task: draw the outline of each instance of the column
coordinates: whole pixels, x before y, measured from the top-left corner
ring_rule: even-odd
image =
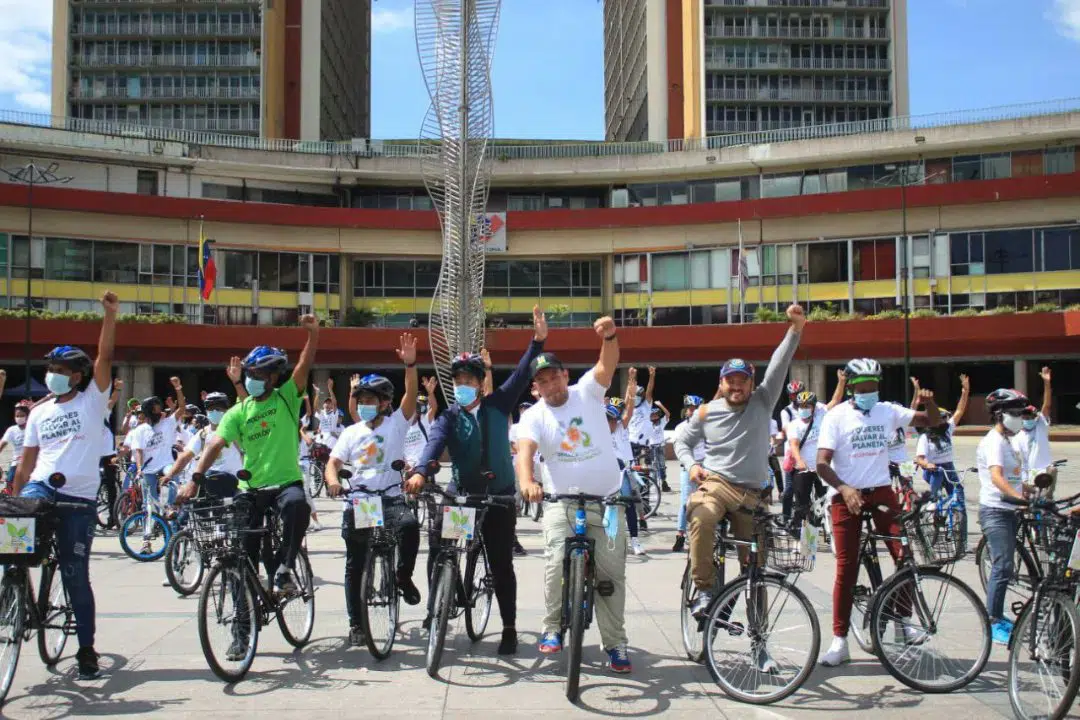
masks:
[[[804,362],[792,362],[790,366],[790,381],[800,381],[809,388],[811,384],[811,364]]]
[[[153,369],[151,365],[144,364],[129,366],[132,372],[132,376],[130,385],[131,391],[131,396],[135,397],[140,400],[153,395]]]
[[[821,402],[827,402],[827,397],[826,393],[827,387],[827,366],[822,363],[814,363],[809,365],[809,380],[807,383],[808,389],[815,393]]]
[[[1017,359],[1013,361],[1013,373],[1014,377],[1013,384],[1013,388],[1028,395],[1028,364],[1026,359]]]

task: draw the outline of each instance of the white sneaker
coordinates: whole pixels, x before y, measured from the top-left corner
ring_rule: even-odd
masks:
[[[826,667],[835,667],[841,664],[850,662],[850,656],[847,639],[846,637],[834,637],[829,648],[821,658],[820,664]]]
[[[640,540],[637,538],[631,538],[631,549],[634,555],[638,555],[638,556],[647,554],[645,550],[640,543]]]
[[[902,645],[916,646],[925,643],[928,638],[927,633],[915,627],[899,622],[894,622],[894,630],[895,644]]]
[[[309,526],[309,530],[315,532],[320,531],[324,529],[323,525],[317,520],[313,519]]]
[[[170,583],[167,577],[161,581],[163,582],[161,583],[162,587],[169,587]]]

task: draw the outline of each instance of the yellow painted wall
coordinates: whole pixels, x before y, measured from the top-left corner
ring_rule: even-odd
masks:
[[[526,298],[484,297],[484,303],[490,312],[522,314],[531,313],[534,305],[538,304],[543,308],[561,304],[569,305],[572,312],[591,312],[598,313],[602,311],[602,298],[576,298],[564,297]],[[431,298],[389,298],[365,297],[353,299],[353,307],[360,309],[370,309],[385,302],[392,303],[396,312],[392,314],[430,313]]]
[[[704,90],[702,59],[703,32],[701,25],[702,0],[682,0],[683,53],[683,77],[684,121],[683,138],[697,138],[704,137],[703,106],[702,97]]]

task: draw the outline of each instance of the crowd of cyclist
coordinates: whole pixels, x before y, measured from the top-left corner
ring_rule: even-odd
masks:
[[[95,359],[79,348],[63,345],[47,354],[46,398],[20,401],[0,444],[14,455],[6,476],[8,493],[85,504],[86,511],[61,510],[57,547],[78,630],[79,676],[90,679],[100,673],[94,643],[95,609],[89,569],[99,484],[115,499],[128,462],[144,492],[164,504],[181,503],[201,492],[224,498],[242,492],[256,504],[255,525],[271,507],[281,520],[282,547],[265,568],[276,591],[295,592],[294,563],[314,514],[304,472],[315,444],[330,448],[325,475],[328,495],[344,499],[341,533],[346,551],[344,578],[350,644],[362,644],[364,631],[358,617],[360,575],[367,550],[367,530],[354,528],[352,500],[366,491],[383,491],[385,521],[400,531],[397,582],[405,602],[417,606],[423,597],[414,576],[423,528],[405,500],[434,482],[428,469],[448,452],[452,466],[451,492],[516,494],[529,503],[576,492],[603,497],[637,492],[639,480],[632,468],[644,457],[667,488],[664,432],[671,414],[655,397],[656,370],[650,366],[644,388],[630,368],[624,392],[610,392],[619,362],[618,329],[609,317],[594,323],[600,350],[596,364],[573,384],[559,357],[543,349],[548,332],[543,312],[534,308],[534,336],[508,380],[494,387],[487,355],[464,353],[451,362],[452,403],[439,413],[435,379],[418,376],[416,339],[404,333],[396,352],[406,371],[402,390],[380,374],[357,374],[350,383],[347,424],[330,383],[323,401],[306,393],[319,339],[319,324],[311,315],[300,319],[308,339],[295,365],[281,349],[262,345],[226,367],[233,393],[203,393],[198,404],[188,401],[179,378],[172,378],[173,396],[129,402],[116,439],[109,420],[123,385],[111,378],[117,299],[110,291],[103,296],[104,317]],[[790,325],[758,384],[754,365],[738,358],[723,362],[713,400],[687,394],[673,441],[681,472],[675,553],[688,549],[691,579],[698,591],[692,611],[700,615],[711,605],[716,584],[713,548],[717,525],[727,516],[735,538],[751,537],[750,515],[736,510],[767,508],[776,497],[785,522],[798,531],[814,498],[828,494],[836,564],[831,644],[820,660],[827,667],[846,663],[862,512],[868,506],[879,531],[898,536],[899,503],[892,481],[907,463],[906,428],[922,428],[914,459],[935,491],[958,478],[951,438],[969,403],[969,382],[962,377],[963,397],[953,414],[939,408],[932,392],[917,386],[909,406],[886,401],[878,395],[883,368],[873,359],[852,359],[840,373],[837,390],[827,405],[787,373],[807,321],[799,305],[786,310]],[[1044,399],[1038,410],[1018,390],[997,389],[985,398],[993,427],[978,445],[979,520],[990,549],[992,569],[986,600],[995,642],[1006,642],[1012,627],[1002,608],[1016,543],[1016,512],[1003,498],[1030,494],[1025,478],[1053,466],[1049,445],[1050,372],[1043,369]],[[592,507],[586,520],[604,590],[596,600],[596,619],[611,671],[631,672],[625,614],[627,553],[645,553],[638,534],[644,523],[632,502],[616,514]],[[516,510],[493,506],[483,516],[481,531],[503,625],[498,653],[517,652]],[[558,501],[543,515],[545,608],[539,650],[546,655],[562,651],[562,543],[571,532],[572,511]],[[59,492],[46,481],[61,472],[67,481]],[[754,660],[765,673],[773,662],[766,651]],[[773,411],[785,389],[789,402],[776,418]],[[428,533],[431,548],[439,542],[437,526]],[[888,543],[895,560],[900,545]],[[531,390],[534,402],[519,402]],[[405,473],[393,465],[405,459]],[[351,467],[349,482],[339,474]]]

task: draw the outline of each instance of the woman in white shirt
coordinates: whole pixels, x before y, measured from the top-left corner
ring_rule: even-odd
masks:
[[[968,404],[970,388],[968,377],[961,374],[962,395],[955,412],[951,414],[944,410],[940,411],[942,422],[937,427],[921,430],[916,449],[915,464],[923,469],[924,479],[928,482],[933,497],[937,498],[947,478],[951,484],[956,485],[961,501],[963,497],[963,487],[954,466],[953,433],[965,413]]]
[[[1026,409],[1022,432],[1017,435],[1017,446],[1024,464],[1025,477],[1031,478],[1040,473],[1048,473],[1052,479],[1051,485],[1043,493],[1043,497],[1053,498],[1057,477],[1057,469],[1053,464],[1053,458],[1049,442],[1051,399],[1051,369],[1043,366],[1040,376],[1043,381],[1043,400],[1040,410],[1031,405]]]
[[[818,439],[827,411],[820,406],[816,394],[811,391],[801,391],[796,398],[796,418],[784,428],[785,435],[788,439],[789,451],[794,463],[794,471],[792,475],[793,495],[794,499],[791,526],[796,529],[801,528],[810,506],[812,492],[815,498],[824,495],[826,490],[816,471]]]
[[[9,426],[0,439],[0,453],[6,447],[10,446],[12,453],[12,459],[5,478],[7,487],[11,488],[23,450],[23,444],[25,433],[25,428],[30,410],[33,404],[30,400],[22,400],[16,406],[14,412],[15,425]]]
[[[981,488],[980,493],[979,522],[990,552],[991,572],[987,584],[987,606],[994,643],[1008,644],[1014,624],[1004,617],[1004,602],[1009,580],[1013,573],[1018,519],[1015,506],[1005,502],[1003,498],[1025,498],[1025,488],[1022,482],[1022,460],[1014,445],[1014,438],[1022,431],[1023,413],[1028,404],[1028,399],[1016,390],[1000,389],[988,395],[985,401],[994,425],[979,444],[976,457]]]

